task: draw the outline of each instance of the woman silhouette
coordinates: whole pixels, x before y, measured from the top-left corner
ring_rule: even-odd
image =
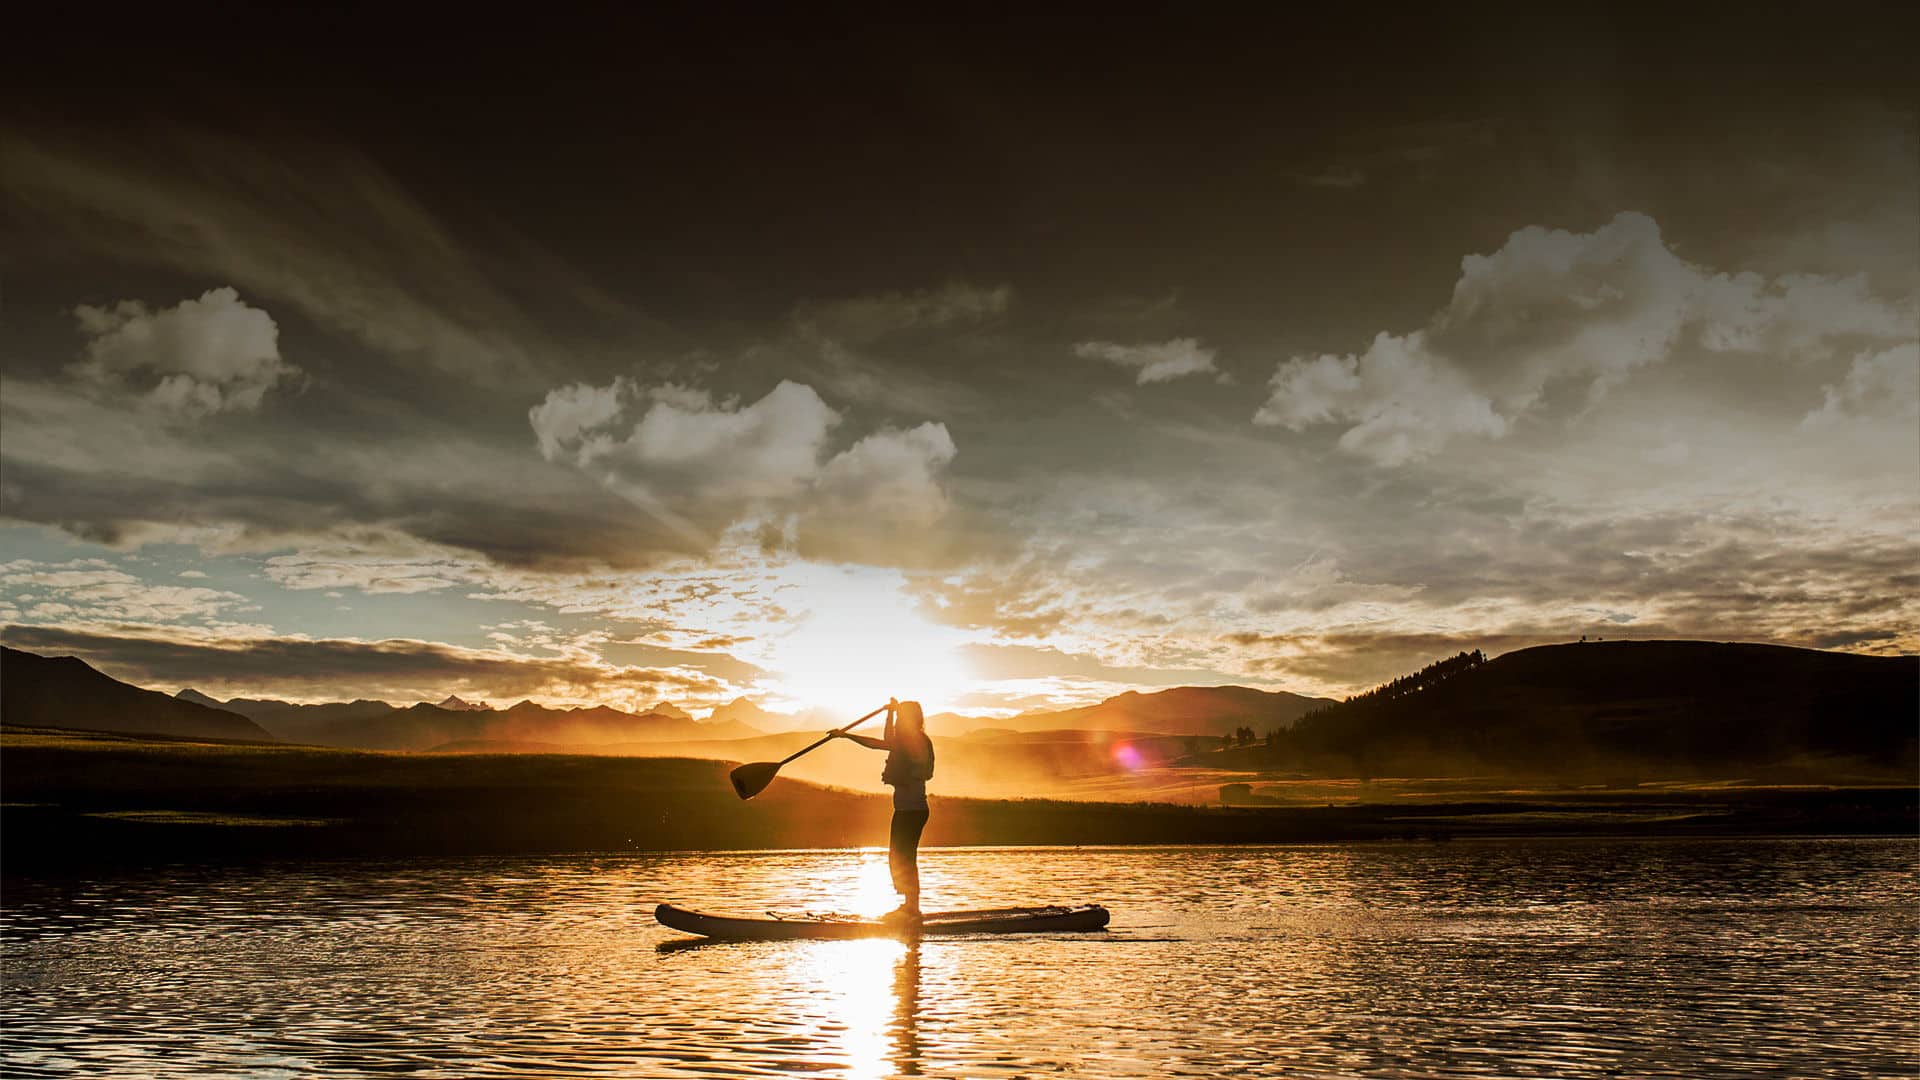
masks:
[[[890,701],[883,737],[876,738],[845,732],[834,733],[867,748],[886,751],[888,756],[880,779],[894,789],[894,807],[889,840],[889,863],[894,890],[903,896],[903,903],[887,918],[917,920],[920,916],[920,886],[917,862],[918,843],[929,817],[926,786],[934,771],[934,750],[926,732],[922,706],[915,701]]]

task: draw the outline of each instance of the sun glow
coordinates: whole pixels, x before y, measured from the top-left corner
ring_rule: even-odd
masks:
[[[867,918],[877,917],[898,905],[901,898],[893,889],[886,853],[882,850],[866,853],[863,857],[849,892],[844,901],[845,911]]]
[[[840,1074],[852,1080],[897,1076],[909,1071],[901,1066],[917,1055],[917,1047],[904,1039],[896,1044],[894,1031],[911,1024],[917,1001],[905,1001],[899,993],[900,969],[909,959],[909,947],[894,939],[812,942],[805,954],[805,978],[833,995],[820,1034],[836,1041],[845,1072]]]
[[[904,593],[898,572],[821,567],[784,587],[779,598],[780,605],[801,615],[795,627],[772,641],[768,666],[775,668],[777,690],[798,705],[824,708],[851,719],[894,697],[920,701],[929,713],[952,708],[972,684],[957,650],[969,638],[965,632],[934,624],[917,611],[914,601]]]

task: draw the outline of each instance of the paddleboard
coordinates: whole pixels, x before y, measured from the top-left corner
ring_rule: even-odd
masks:
[[[876,920],[847,915],[806,913],[798,914],[769,913],[764,917],[746,917],[705,913],[662,903],[655,908],[655,919],[662,925],[691,934],[730,940],[838,939],[895,936],[920,936],[1007,933],[1085,932],[1101,930],[1109,923],[1110,913],[1100,905],[1018,907],[925,913],[918,925]]]

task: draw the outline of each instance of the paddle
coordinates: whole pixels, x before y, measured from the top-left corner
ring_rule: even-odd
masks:
[[[737,767],[730,773],[730,781],[734,790],[740,799],[749,800],[767,787],[777,774],[780,768],[832,740],[835,736],[845,733],[893,707],[891,701],[888,705],[878,708],[778,762],[764,762],[744,764]]]

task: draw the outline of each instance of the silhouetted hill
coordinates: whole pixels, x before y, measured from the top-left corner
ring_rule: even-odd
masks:
[[[1067,710],[1028,712],[1011,718],[978,720],[944,714],[929,719],[929,730],[961,732],[982,728],[1027,732],[1066,730],[1144,732],[1166,735],[1223,736],[1245,726],[1259,733],[1292,725],[1302,714],[1333,703],[1332,699],[1308,697],[1284,691],[1272,692],[1237,686],[1179,687],[1151,693],[1127,692],[1094,705]]]
[[[248,740],[271,740],[271,734],[246,717],[118,682],[74,657],[49,658],[9,648],[0,648],[0,716],[7,724],[123,732],[135,732]]]
[[[1254,754],[1273,767],[1377,775],[1421,776],[1474,771],[1572,777],[1631,774],[1726,776],[1759,769],[1865,768],[1912,779],[1920,769],[1915,717],[1920,714],[1920,657],[1885,658],[1766,645],[1671,641],[1566,644],[1525,649],[1480,663],[1465,656],[1435,666],[1445,677],[1395,681],[1413,689],[1371,695],[1316,711]]]

